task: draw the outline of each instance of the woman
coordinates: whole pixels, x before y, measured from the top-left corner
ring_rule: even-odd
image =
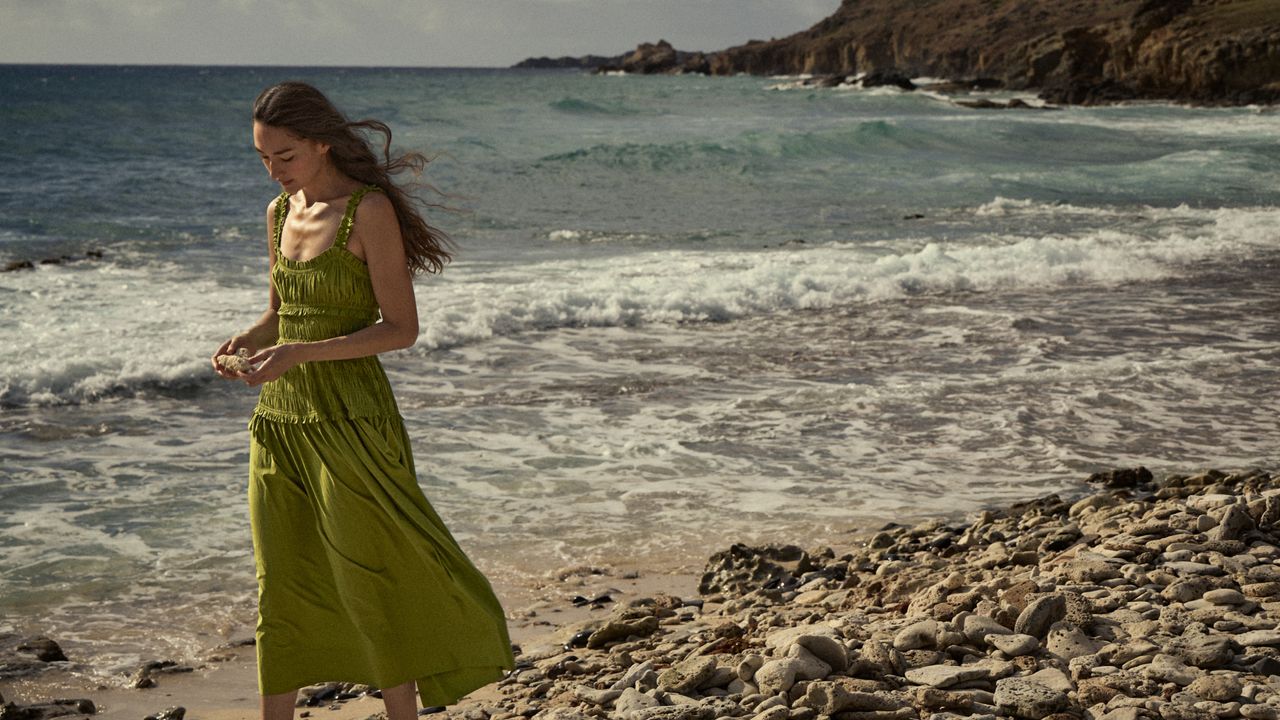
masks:
[[[445,705],[499,677],[514,665],[503,612],[489,584],[460,549],[418,487],[407,432],[376,354],[414,344],[419,328],[411,275],[418,271],[439,272],[450,258],[439,232],[427,224],[390,175],[407,169],[420,171],[427,161],[417,153],[391,158],[389,127],[372,119],[350,123],[316,88],[289,81],[264,89],[253,105],[253,142],[269,174],[284,190],[266,209],[271,302],[253,327],[221,344],[211,362],[220,376],[262,387],[249,427],[251,436],[249,498],[259,597],[256,643],[263,720],[291,718],[298,687],[338,679],[382,687],[389,720],[416,718],[415,692],[425,706]],[[242,373],[224,368],[217,357],[248,352],[250,368]],[[358,132],[370,130],[385,136],[381,159]]]

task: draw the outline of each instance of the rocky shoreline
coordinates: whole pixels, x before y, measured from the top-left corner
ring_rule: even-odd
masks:
[[[732,548],[713,557],[700,584],[701,599],[658,596],[630,601],[605,618],[563,628],[552,644],[521,649],[517,670],[500,684],[501,701],[448,711],[467,720],[618,718],[622,720],[826,720],[882,720],[980,718],[1135,720],[1275,719],[1280,716],[1280,564],[1280,479],[1262,471],[1174,476],[1157,483],[1141,468],[1093,476],[1096,492],[1070,503],[1054,496],[980,514],[971,524],[956,527],[941,521],[885,528],[848,554],[786,546]]]
[[[1143,99],[1207,105],[1273,104],[1280,101],[1280,4],[1266,0],[1082,0],[993,3],[980,0],[924,0],[907,4],[891,0],[845,0],[832,15],[807,30],[770,41],[757,40],[711,53],[676,51],[669,43],[643,44],[629,54],[613,57],[528,59],[515,67],[575,67],[636,73],[698,73],[716,75],[813,75],[833,78],[881,74],[947,78],[963,86],[1037,92],[1047,103],[1095,105]]]
[[[1230,474],[1214,471],[1155,479],[1143,468],[1092,475],[1087,494],[1068,500],[1055,495],[983,513],[964,524],[933,520],[910,526],[892,524],[862,539],[848,552],[783,545],[760,547],[734,546],[710,558],[694,598],[659,593],[622,601],[589,591],[573,602],[607,616],[571,622],[518,648],[516,671],[454,707],[430,710],[466,720],[615,718],[619,720],[937,720],[1015,718],[1029,720],[1280,719],[1280,476],[1260,470]],[[298,704],[331,707],[377,692],[364,686],[330,683],[305,689]],[[92,713],[91,700],[71,700],[36,707],[5,704],[0,719]],[[14,652],[53,656],[49,643],[28,641]]]

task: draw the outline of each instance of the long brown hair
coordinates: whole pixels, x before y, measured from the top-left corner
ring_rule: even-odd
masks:
[[[254,101],[253,119],[266,125],[286,130],[300,138],[317,141],[329,145],[329,157],[339,171],[361,183],[378,185],[391,201],[400,229],[410,272],[439,273],[451,259],[450,240],[444,232],[428,224],[415,206],[415,198],[392,181],[391,176],[410,170],[416,178],[430,161],[419,152],[408,152],[391,157],[391,130],[385,123],[372,119],[350,121],[316,88],[303,82],[289,81],[273,85],[263,90]],[[369,142],[359,131],[377,133],[383,136],[382,159],[378,158]]]

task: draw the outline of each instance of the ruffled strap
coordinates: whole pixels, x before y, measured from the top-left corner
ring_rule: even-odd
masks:
[[[277,257],[279,257],[284,223],[286,217],[289,209],[289,194],[283,191],[277,198],[275,202],[275,209],[273,233],[273,248]]]
[[[360,188],[351,194],[334,242],[334,247],[345,248],[353,225],[356,209],[361,200],[367,193],[375,191],[379,192],[383,191],[379,186],[371,184]]]

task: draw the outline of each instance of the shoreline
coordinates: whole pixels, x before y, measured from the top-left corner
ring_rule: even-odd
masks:
[[[1071,501],[1052,495],[981,512],[964,524],[929,519],[910,526],[894,523],[850,541],[850,549],[735,545],[710,557],[707,574],[664,575],[578,566],[550,573],[540,601],[508,611],[513,640],[519,647],[515,672],[447,709],[447,715],[472,720],[623,718],[630,720],[713,720],[724,716],[763,720],[878,720],[974,717],[1139,719],[1278,718],[1280,712],[1280,477],[1263,470],[1170,476],[1158,482],[1142,468],[1095,474]],[[191,674],[162,676],[156,689],[90,692],[102,718],[138,717],[181,705],[191,718],[254,718],[257,712],[252,649],[242,646]],[[382,711],[380,699],[363,696],[298,710],[311,718],[364,718]],[[2,685],[6,703],[17,699],[12,682]]]

